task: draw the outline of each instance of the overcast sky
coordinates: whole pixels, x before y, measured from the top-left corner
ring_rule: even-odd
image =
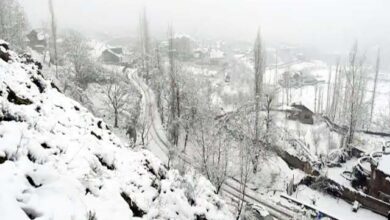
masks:
[[[186,33],[207,38],[235,39],[248,41],[253,39],[258,26],[261,26],[262,32],[266,40],[270,42],[282,42],[303,45],[315,45],[321,48],[336,50],[351,45],[355,39],[366,48],[378,46],[383,48],[388,47],[390,40],[390,0],[148,0],[53,0],[55,5],[59,27],[72,27],[80,30],[108,32],[117,35],[136,31],[139,13],[145,6],[150,21],[151,31],[161,36],[166,32],[168,24],[172,24],[177,32]],[[31,24],[34,27],[40,26],[48,19],[48,11],[47,0],[19,0],[25,8]]]

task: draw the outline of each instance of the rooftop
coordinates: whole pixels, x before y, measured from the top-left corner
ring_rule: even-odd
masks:
[[[384,155],[379,159],[379,163],[377,169],[390,176],[390,155],[388,154],[389,155]]]

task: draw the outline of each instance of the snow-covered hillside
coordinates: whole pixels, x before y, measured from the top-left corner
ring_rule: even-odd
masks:
[[[95,117],[84,107],[60,93],[51,82],[44,79],[37,64],[27,56],[20,57],[9,49],[5,42],[0,41],[0,199],[0,215],[2,220],[47,219],[63,220],[92,219],[98,220],[113,219],[118,220],[139,217],[143,219],[232,219],[227,206],[214,192],[214,187],[204,177],[194,174],[181,177],[176,170],[167,170],[156,157],[147,151],[135,152],[124,147],[120,141],[110,130],[103,121]]]

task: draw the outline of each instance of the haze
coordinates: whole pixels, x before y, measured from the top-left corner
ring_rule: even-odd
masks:
[[[347,50],[354,41],[358,40],[360,45],[367,50],[380,46],[383,51],[387,51],[390,42],[387,37],[390,33],[390,16],[388,12],[390,5],[388,0],[343,0],[275,0],[271,1],[261,0],[168,0],[164,1],[156,0],[149,1],[135,0],[86,0],[82,1],[74,0],[56,0],[54,4],[60,28],[72,28],[87,32],[103,32],[115,36],[135,35],[138,25],[138,17],[141,11],[146,8],[149,19],[151,30],[157,38],[165,37],[168,24],[172,24],[177,32],[191,34],[195,37],[252,42],[258,26],[260,25],[265,39],[269,44],[285,43],[321,49],[331,53]],[[26,11],[32,27],[40,27],[49,20],[47,0],[20,0]]]

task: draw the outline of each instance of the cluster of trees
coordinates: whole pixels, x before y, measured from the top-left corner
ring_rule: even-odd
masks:
[[[213,103],[212,96],[213,91],[211,83],[208,79],[198,78],[188,73],[176,57],[174,42],[174,33],[171,26],[168,31],[168,47],[167,54],[163,57],[158,43],[152,44],[147,19],[144,13],[140,20],[140,29],[139,72],[145,79],[154,92],[161,120],[168,133],[168,138],[171,144],[171,151],[177,155],[189,153],[196,156],[196,165],[199,169],[216,187],[217,191],[221,190],[228,176],[238,172],[242,185],[242,195],[245,196],[246,184],[252,175],[258,171],[262,159],[272,147],[274,135],[274,124],[272,118],[271,108],[273,104],[275,91],[264,90],[263,77],[265,70],[265,48],[259,32],[254,45],[254,84],[253,99],[247,101],[245,105],[234,113],[220,117],[220,109]],[[239,167],[232,167],[230,162],[234,158]],[[243,204],[243,199],[237,205],[240,214]],[[191,153],[186,147],[191,144]]]
[[[26,44],[25,40],[26,32],[28,26],[28,22],[25,13],[20,5],[17,0],[0,0],[0,38],[12,44],[15,49],[21,52],[25,48]]]
[[[375,71],[373,91],[371,96],[368,94],[367,85],[369,69],[367,68],[366,57],[358,52],[358,44],[355,42],[344,64],[337,62],[335,70],[330,72],[328,89],[328,95],[326,99],[326,115],[333,121],[346,127],[347,131],[344,140],[344,146],[347,147],[353,145],[355,133],[357,129],[369,129],[372,122],[376,95],[377,91],[376,90],[378,79],[380,60],[379,50],[374,71]]]

